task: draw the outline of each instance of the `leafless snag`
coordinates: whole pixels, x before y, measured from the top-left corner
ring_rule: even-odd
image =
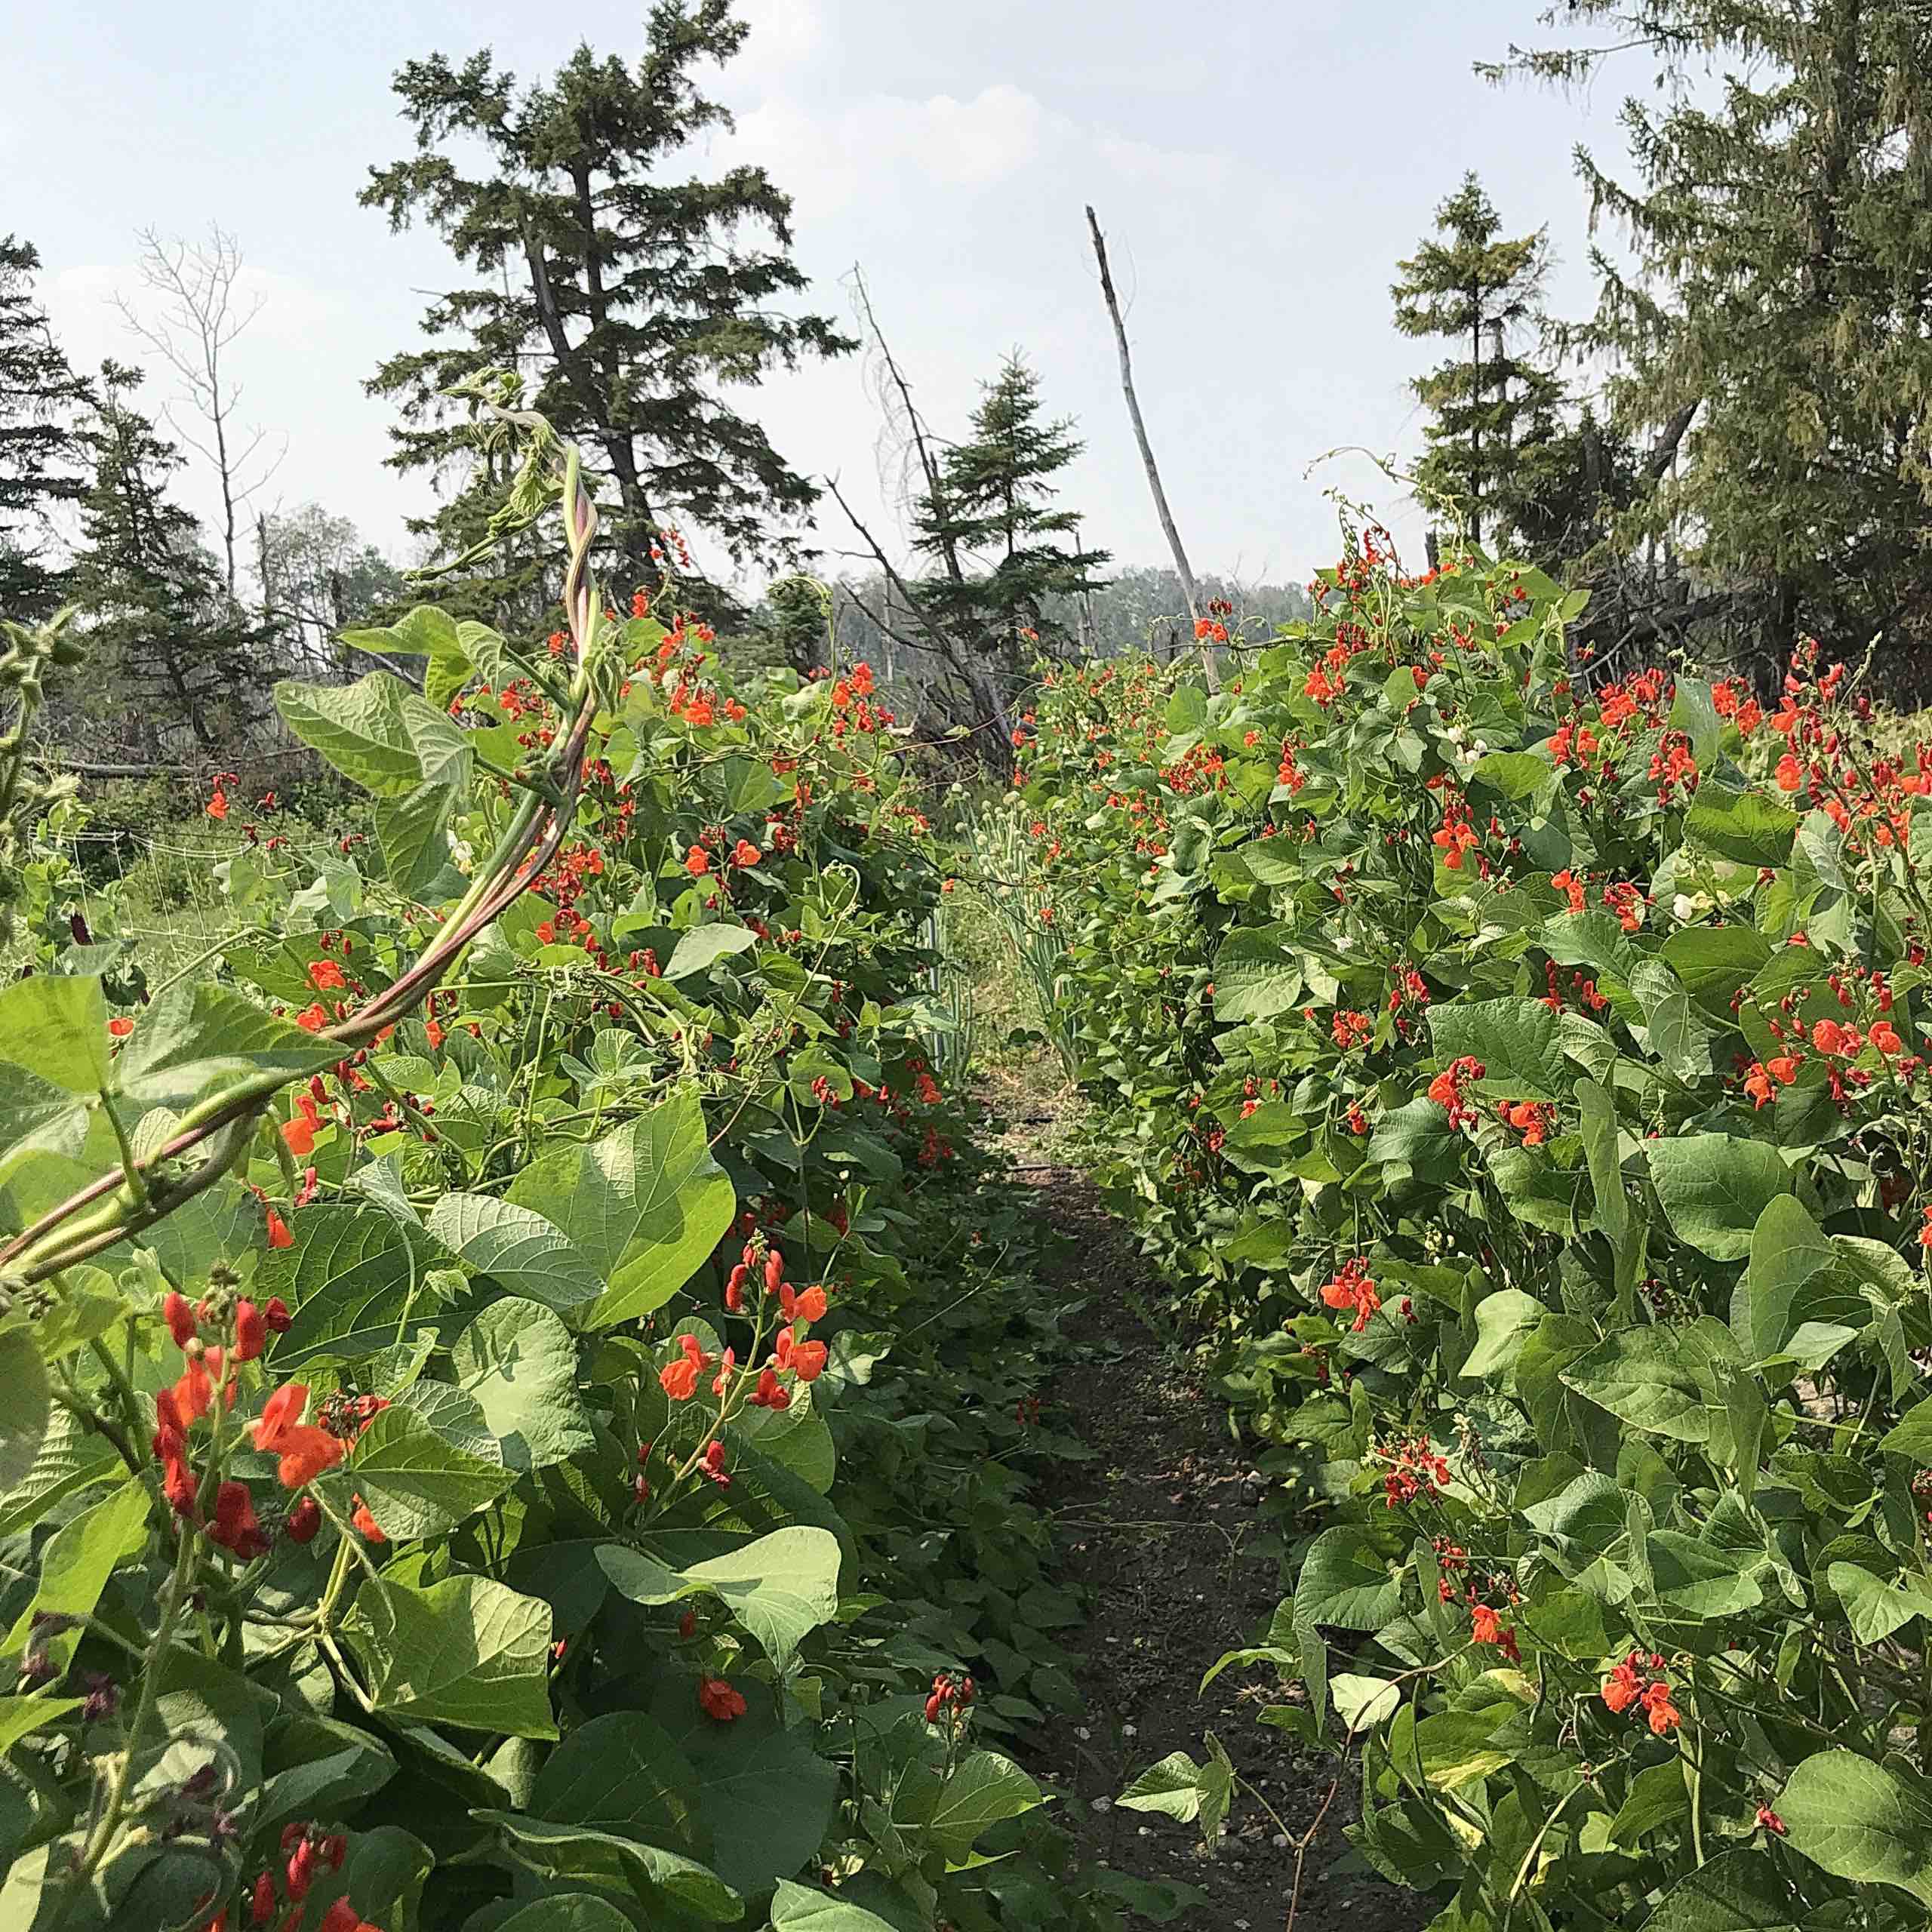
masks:
[[[236,598],[238,526],[242,507],[273,472],[284,451],[278,451],[252,475],[248,473],[270,438],[262,429],[239,430],[233,420],[242,391],[223,371],[225,353],[262,312],[266,297],[245,302],[238,287],[245,260],[236,238],[212,223],[205,244],[165,239],[152,228],[137,232],[143,250],[137,263],[143,285],[161,302],[158,318],[147,321],[125,296],[116,296],[115,304],[130,330],[163,361],[186,386],[185,401],[205,426],[199,433],[184,427],[171,405],[164,410],[172,429],[217,472],[222,500],[225,581],[231,602]]]
[[[854,597],[878,628],[906,649],[938,655],[964,683],[983,720],[994,723],[999,731],[1002,749],[1011,742],[1011,721],[995,682],[969,641],[955,638],[943,629],[921,619],[917,638],[903,635]],[[834,478],[827,478],[826,488],[866,548],[889,586],[905,608],[916,612],[919,608],[912,592],[884,548],[855,512]]]
[[[1195,582],[1163,488],[1134,388],[1128,341],[1108,260],[1104,238],[1093,208],[1088,205],[1085,211],[1100,275],[1101,288],[1113,328],[1118,351],[1121,383],[1128,408],[1158,515],[1165,535],[1197,633],[1202,618]],[[1200,651],[1204,679],[1211,692],[1220,689],[1219,677],[1211,644],[1203,638]]]
[[[931,432],[913,403],[910,383],[891,349],[874,309],[863,274],[855,265],[849,280],[875,359],[872,386],[886,420],[885,436],[915,464],[927,499],[934,507],[940,564],[955,587],[967,582],[966,561],[945,526],[943,473]],[[834,480],[826,486],[904,608],[917,614],[919,637],[909,639],[866,611],[887,635],[905,648],[940,658],[965,687],[978,719],[969,728],[980,732],[989,720],[998,727],[1001,748],[995,764],[1008,764],[1013,731],[1009,709],[973,638],[955,635],[931,618],[872,534],[858,517]],[[902,485],[898,492],[902,510],[914,493]]]

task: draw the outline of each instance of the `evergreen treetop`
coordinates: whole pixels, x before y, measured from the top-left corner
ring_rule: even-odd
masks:
[[[1622,115],[1634,169],[1619,181],[1581,148],[1576,158],[1597,215],[1610,215],[1629,237],[1631,263],[1595,254],[1602,297],[1584,341],[1617,358],[1610,395],[1621,426],[1658,440],[1621,538],[1625,548],[1668,543],[1696,572],[1698,606],[1727,606],[1738,637],[1786,645],[1807,631],[1849,651],[1881,634],[1902,645],[1932,631],[1932,10],[1919,0],[1574,0],[1546,23],[1604,30],[1604,45],[1520,52],[1507,68],[1564,83],[1588,79],[1614,52],[1651,60],[1660,84],[1652,99],[1627,99]]]
[[[1472,171],[1436,211],[1436,229],[1399,267],[1403,278],[1391,288],[1397,327],[1410,337],[1444,337],[1463,350],[1412,384],[1416,396],[1433,414],[1425,431],[1429,451],[1418,469],[1418,479],[1434,497],[1454,501],[1465,511],[1470,540],[1482,541],[1486,515],[1493,537],[1502,543],[1516,530],[1536,448],[1557,435],[1563,389],[1551,374],[1512,349],[1511,335],[1542,323],[1542,295],[1551,259],[1546,230],[1505,238],[1500,216]]]
[[[785,311],[807,281],[791,258],[790,202],[760,167],[735,166],[711,180],[672,172],[679,152],[703,131],[729,125],[728,112],[700,87],[696,69],[732,57],[748,32],[726,0],[662,0],[648,14],[644,51],[633,66],[581,45],[555,75],[526,88],[481,51],[457,66],[440,54],[405,65],[394,82],[417,151],[371,176],[361,201],[387,214],[394,229],[426,222],[475,278],[432,302],[423,319],[432,346],[390,358],[369,385],[401,406],[392,464],[445,469],[464,458],[461,425],[439,393],[492,366],[522,374],[528,402],[604,470],[617,503],[608,531],[614,582],[646,580],[656,533],[671,523],[696,525],[735,561],[788,560],[795,548],[786,532],[811,509],[817,494],[729,399],[729,392],[808,356],[838,354],[853,346],[823,316]],[[482,533],[497,480],[469,475],[431,525],[448,549],[463,549]]]
[[[72,568],[72,594],[85,609],[90,676],[82,701],[110,722],[127,749],[156,760],[191,748],[203,754],[226,755],[242,733],[263,715],[266,682],[259,653],[264,638],[227,595],[220,568],[203,543],[199,521],[167,497],[167,482],[183,459],[130,399],[142,379],[138,371],[109,361],[100,371],[96,417],[82,434],[94,471],[82,508],[82,546]]]
[[[42,264],[34,245],[17,235],[0,236],[0,612],[21,622],[45,616],[60,601],[66,585],[66,572],[48,558],[50,513],[60,504],[78,501],[87,489],[78,426],[92,398],[88,381],[74,371],[51,333],[46,314],[35,299],[32,281]]]
[[[1058,476],[1083,448],[1070,419],[1044,420],[1037,374],[1015,353],[983,388],[968,437],[943,453],[937,487],[928,490],[915,508],[915,543],[921,552],[961,567],[936,572],[920,588],[931,619],[976,639],[976,648],[1017,672],[1035,648],[1051,652],[1069,648],[1072,635],[1051,611],[1054,602],[1094,589],[1109,554],[1081,546],[1078,513],[1055,505]]]

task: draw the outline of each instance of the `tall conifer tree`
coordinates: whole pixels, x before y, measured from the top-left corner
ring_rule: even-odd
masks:
[[[984,388],[967,438],[944,451],[937,488],[928,491],[916,508],[915,540],[920,549],[938,559],[958,558],[963,567],[957,577],[945,570],[924,579],[917,590],[928,620],[974,644],[1010,675],[1017,673],[1036,648],[1052,653],[1071,648],[1072,635],[1051,611],[1054,602],[1097,586],[1096,572],[1109,561],[1108,553],[1081,546],[1077,512],[1054,506],[1058,475],[1082,450],[1070,419],[1044,420],[1037,375],[1015,354]]]
[[[1428,490],[1462,506],[1471,540],[1481,543],[1486,525],[1499,546],[1515,534],[1539,448],[1557,435],[1562,388],[1547,371],[1518,353],[1512,339],[1540,325],[1542,293],[1550,260],[1546,231],[1504,238],[1501,219],[1472,171],[1436,211],[1436,234],[1422,241],[1392,290],[1398,327],[1408,336],[1446,338],[1456,347],[1450,358],[1412,385],[1417,398],[1433,415],[1424,432],[1430,447],[1417,476]]]
[[[1611,393],[1620,421],[1652,445],[1623,543],[1667,545],[1693,568],[1696,608],[1727,610],[1740,639],[1780,644],[1808,631],[1848,651],[1881,633],[1901,647],[1932,633],[1932,8],[1912,0],[1571,0],[1545,23],[1600,35],[1606,46],[1532,51],[1485,71],[1581,83],[1611,57],[1648,63],[1659,85],[1623,109],[1633,168],[1620,181],[1580,148],[1576,161],[1598,214],[1611,216],[1629,238],[1632,263],[1597,254],[1602,300],[1586,342],[1619,358]]]
[[[78,501],[88,488],[79,431],[91,398],[88,383],[73,371],[52,335],[32,287],[41,261],[34,245],[17,235],[0,236],[0,614],[23,622],[45,616],[59,602],[66,587],[66,572],[53,557],[51,515],[59,505]]]
[[[675,172],[681,149],[731,117],[700,88],[697,69],[731,58],[748,32],[726,0],[660,0],[648,15],[644,51],[633,66],[582,45],[550,79],[525,88],[483,51],[457,66],[440,54],[405,66],[394,82],[417,152],[372,175],[360,198],[401,229],[420,220],[437,232],[475,279],[438,297],[423,318],[432,346],[386,361],[369,386],[401,406],[393,464],[455,471],[461,485],[432,523],[446,549],[461,551],[481,535],[503,480],[472,469],[461,424],[438,393],[492,366],[525,375],[527,400],[601,469],[616,505],[605,526],[612,578],[620,586],[649,580],[655,533],[668,524],[697,525],[736,562],[789,559],[788,531],[809,511],[817,495],[730,398],[773,370],[852,347],[825,317],[786,312],[807,283],[791,257],[790,202],[760,167],[737,165],[711,179]],[[482,592],[485,601],[528,592],[532,568]]]
[[[83,608],[90,672],[82,700],[126,749],[156,759],[189,750],[220,756],[232,752],[241,734],[263,715],[266,682],[260,657],[264,639],[228,596],[220,568],[205,545],[198,520],[167,497],[167,481],[183,458],[131,401],[140,373],[109,361],[100,371],[97,419],[82,435],[94,463],[94,478],[82,506],[83,546],[72,568],[72,594]]]

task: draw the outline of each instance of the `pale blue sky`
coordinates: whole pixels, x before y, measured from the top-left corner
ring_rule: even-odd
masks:
[[[1386,293],[1395,269],[1466,168],[1476,168],[1513,230],[1548,223],[1559,256],[1555,300],[1572,313],[1589,306],[1585,201],[1568,159],[1578,139],[1617,156],[1617,101],[1647,75],[1616,72],[1587,100],[1478,82],[1469,64],[1535,35],[1536,0],[1360,6],[1321,0],[744,0],[755,29],[747,54],[715,79],[740,124],[696,162],[757,158],[795,197],[798,253],[820,306],[850,319],[841,276],[857,261],[926,411],[942,430],[956,424],[1004,350],[1019,346],[1039,368],[1051,407],[1078,417],[1089,447],[1067,487],[1094,540],[1129,562],[1164,555],[1133,449],[1084,229],[1083,203],[1097,205],[1130,315],[1139,383],[1177,517],[1197,568],[1275,577],[1303,575],[1334,547],[1327,485],[1376,497],[1401,537],[1417,528],[1394,488],[1358,460],[1308,467],[1337,444],[1413,454],[1419,425],[1405,385],[1432,352],[1395,334]],[[84,0],[57,10],[5,0],[1,223],[33,239],[48,265],[44,294],[76,359],[143,359],[106,298],[131,284],[137,226],[189,232],[216,219],[241,238],[266,307],[235,358],[248,415],[288,441],[266,503],[318,500],[400,555],[401,518],[426,492],[381,467],[388,411],[360,389],[380,357],[414,342],[424,292],[448,285],[447,258],[427,235],[395,235],[355,199],[368,168],[406,151],[388,82],[406,58],[492,46],[502,64],[534,76],[584,37],[603,52],[637,46],[640,5],[586,0],[570,8],[448,0]],[[878,507],[878,421],[856,358],[774,382],[751,401],[791,462]],[[203,509],[210,493],[198,477],[182,494]]]

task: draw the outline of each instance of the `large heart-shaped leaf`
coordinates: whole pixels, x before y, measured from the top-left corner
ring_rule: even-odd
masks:
[[[512,1298],[492,1303],[469,1324],[451,1346],[457,1383],[479,1406],[486,1426],[501,1444],[505,1460],[515,1469],[537,1469],[566,1462],[591,1450],[596,1439],[579,1392],[576,1341],[557,1315],[537,1303]]]
[[[1224,940],[1213,961],[1215,1017],[1228,1021],[1251,1021],[1275,1017],[1291,1011],[1301,995],[1304,978],[1294,955],[1288,949],[1293,930],[1286,926],[1238,928]]]
[[[1712,1439],[1714,1414],[1728,1414],[1720,1365],[1738,1366],[1740,1355],[1728,1330],[1708,1316],[1687,1326],[1656,1325],[1615,1332],[1561,1371],[1562,1383],[1635,1428],[1687,1442],[1703,1444]]]
[[[1786,1827],[1786,1843],[1829,1872],[1862,1886],[1888,1884],[1905,1889],[1924,1904],[1932,1905],[1932,1794],[1918,1781],[1847,1749],[1830,1749],[1805,1759],[1795,1770],[1774,1807]]]
[[[787,1663],[806,1635],[837,1615],[840,1552],[836,1539],[823,1528],[801,1524],[778,1530],[728,1553],[688,1567],[681,1573],[685,1585],[699,1584],[723,1600],[777,1665]]]
[[[454,1576],[425,1587],[389,1583],[360,1591],[343,1629],[368,1672],[369,1690],[377,1709],[400,1717],[519,1737],[555,1737],[548,1684],[552,1617],[547,1605],[486,1577]]]
[[[439,1198],[429,1221],[429,1231],[461,1261],[492,1278],[512,1294],[528,1297],[554,1309],[569,1309],[594,1300],[604,1292],[605,1281],[561,1229],[533,1209],[491,1195],[454,1192]]]
[[[509,1490],[515,1478],[502,1463],[472,1454],[438,1433],[411,1407],[394,1404],[379,1414],[359,1436],[349,1462],[350,1475],[379,1526],[394,1540],[405,1541],[445,1535],[471,1515],[494,1503]]]
[[[1555,1102],[1567,1097],[1567,1082],[1557,1014],[1537,999],[1510,998],[1431,1008],[1429,1014],[1431,1040],[1436,1054],[1448,1061],[1469,1056],[1479,1063],[1484,1071],[1475,1084],[1483,1091],[1514,1101]]]
[[[737,1206],[731,1182],[712,1158],[701,1109],[694,1094],[681,1093],[595,1143],[554,1149],[523,1171],[509,1193],[513,1203],[533,1209],[562,1229],[608,1287],[583,1318],[599,1328],[636,1318],[660,1306],[685,1284],[724,1234]]]
[[[274,1357],[278,1371],[285,1371],[311,1355],[328,1353],[353,1361],[408,1339],[436,1313],[443,1298],[432,1276],[445,1254],[427,1235],[385,1214],[346,1203],[314,1205],[294,1217],[293,1244],[267,1254],[257,1276],[262,1298],[279,1295],[294,1310],[292,1325],[277,1343]]]
[[[1750,1252],[1752,1231],[1772,1199],[1792,1191],[1793,1177],[1777,1149],[1762,1142],[1709,1132],[1663,1139],[1647,1143],[1651,1177],[1674,1233],[1715,1260],[1740,1259]]]
[[[454,721],[389,672],[377,670],[348,687],[284,681],[275,689],[275,706],[291,730],[352,782],[379,798],[403,797],[426,783],[459,785],[466,782],[472,752],[464,731]]]
[[[1348,1526],[1325,1530],[1310,1547],[1294,1592],[1295,1620],[1298,1629],[1327,1624],[1355,1631],[1377,1629],[1395,1615],[1401,1601],[1401,1583],[1367,1533]]]

